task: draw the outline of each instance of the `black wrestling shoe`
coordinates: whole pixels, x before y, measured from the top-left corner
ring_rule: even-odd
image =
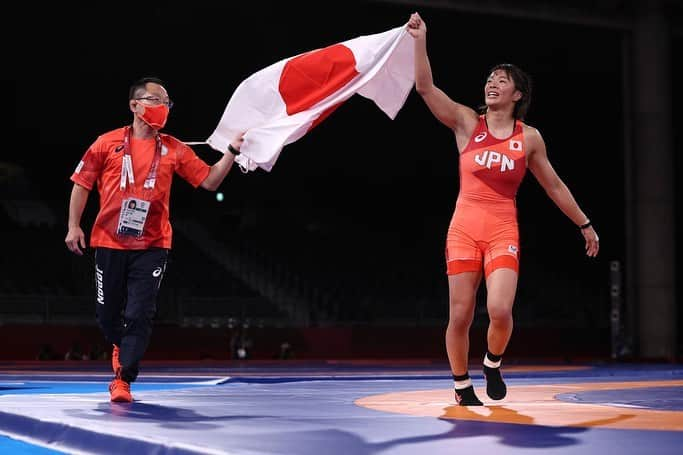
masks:
[[[477,398],[474,389],[471,385],[463,389],[454,389],[455,399],[458,405],[463,406],[481,406],[484,404]]]
[[[494,400],[502,400],[506,395],[507,389],[500,372],[500,367],[496,368],[491,368],[483,365],[483,370],[486,380],[486,392],[489,397]]]

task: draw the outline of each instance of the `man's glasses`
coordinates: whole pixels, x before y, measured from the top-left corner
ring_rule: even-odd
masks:
[[[143,97],[135,98],[135,100],[143,100],[148,101],[152,104],[157,105],[164,104],[170,109],[172,108],[174,104],[172,100],[165,101],[155,96],[147,96]]]

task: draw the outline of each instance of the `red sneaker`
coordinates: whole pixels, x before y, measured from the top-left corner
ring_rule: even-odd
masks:
[[[112,402],[132,402],[133,400],[132,396],[130,392],[130,384],[119,378],[115,378],[109,385],[109,389]]]
[[[119,361],[119,348],[117,345],[113,345],[112,355],[111,357],[113,373],[118,374],[121,368],[121,365]]]

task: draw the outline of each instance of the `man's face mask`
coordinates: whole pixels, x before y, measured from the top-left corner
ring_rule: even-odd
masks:
[[[144,109],[143,113],[138,115],[142,120],[153,128],[158,130],[164,127],[168,117],[169,112],[169,108],[166,104],[150,105],[139,103]]]

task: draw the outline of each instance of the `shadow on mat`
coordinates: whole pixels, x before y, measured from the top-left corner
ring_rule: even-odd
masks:
[[[89,411],[71,410],[63,411],[71,417],[112,422],[112,417],[119,421],[128,421],[132,422],[139,421],[155,422],[160,426],[166,428],[189,429],[206,429],[219,428],[223,426],[222,422],[264,418],[270,416],[238,415],[219,415],[215,416],[200,414],[191,409],[165,406],[141,402],[125,403],[101,403],[95,408]]]
[[[484,416],[468,407],[455,405],[444,408],[444,414],[438,420],[451,422],[455,427],[447,433],[454,438],[485,435],[496,436],[500,438],[499,444],[517,447],[540,448],[562,447],[576,444],[580,442],[574,435],[582,433],[590,429],[589,427],[597,427],[631,418],[633,415],[623,414],[609,418],[582,422],[576,425],[536,425],[533,417],[523,414],[516,410],[505,406],[490,406],[478,407],[474,409],[487,409],[490,413]]]
[[[332,429],[312,431],[277,432],[265,433],[255,441],[249,438],[233,438],[231,448],[278,453],[284,453],[289,448],[299,455],[335,455],[339,454],[372,455],[396,448],[406,448],[412,445],[440,441],[447,444],[452,442],[454,453],[456,449],[462,449],[462,441],[467,438],[496,437],[495,442],[488,443],[481,449],[485,452],[503,446],[523,448],[557,448],[586,443],[576,436],[591,429],[586,427],[570,426],[548,426],[532,424],[532,418],[521,414],[517,411],[501,406],[487,406],[491,413],[489,417],[490,421],[481,421],[481,415],[462,407],[452,411],[462,416],[470,412],[472,417],[477,416],[478,420],[457,420],[447,413],[451,418],[441,417],[433,421],[441,423],[439,426],[428,424],[429,431],[443,427],[444,423],[450,425],[445,432],[401,437],[375,442],[369,442],[357,434],[347,431]],[[596,426],[630,418],[629,414],[599,421],[583,422]],[[505,423],[494,419],[514,418],[517,423]],[[406,431],[414,432],[418,427],[407,423]],[[397,426],[390,432],[396,435]],[[372,439],[380,439],[379,435]],[[381,429],[379,434],[385,433]]]

